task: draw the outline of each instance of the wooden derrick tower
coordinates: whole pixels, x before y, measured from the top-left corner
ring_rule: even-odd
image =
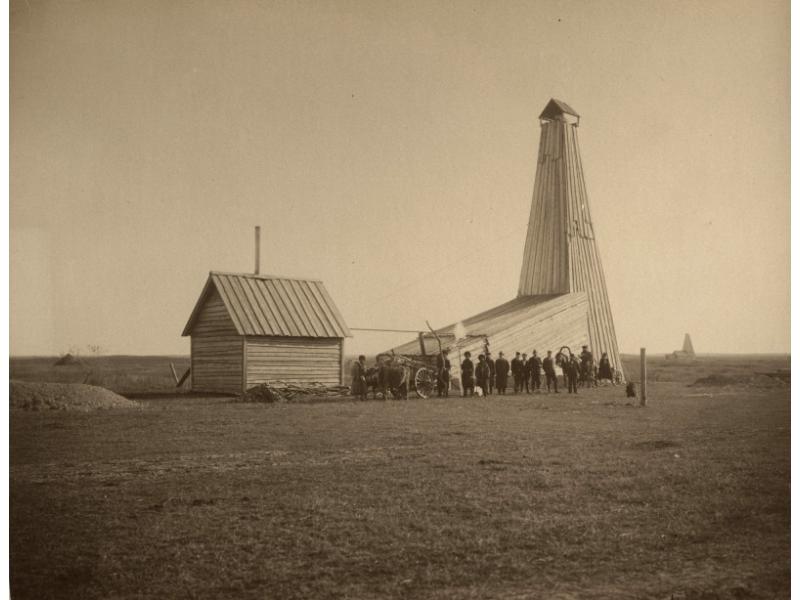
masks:
[[[541,135],[530,216],[517,295],[514,299],[436,331],[436,336],[420,333],[419,338],[393,349],[400,353],[434,353],[440,340],[461,352],[469,351],[476,355],[484,350],[488,339],[493,353],[503,350],[508,357],[518,351],[530,353],[535,349],[543,356],[547,350],[557,351],[565,346],[580,354],[582,344],[589,345],[598,362],[603,352],[607,353],[613,368],[624,377],[604,277],[592,222],[577,140],[578,114],[566,104],[557,100],[551,100],[540,115]]]
[[[518,290],[518,297],[528,296],[585,292],[588,300],[587,314],[589,344],[597,361],[605,351],[615,369],[622,370],[612,315],[607,293],[605,279],[592,221],[577,137],[579,114],[565,103],[552,98],[540,115],[541,132],[532,203]]]

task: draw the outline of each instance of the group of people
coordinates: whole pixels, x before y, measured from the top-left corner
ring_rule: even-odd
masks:
[[[550,349],[542,359],[534,349],[530,358],[524,353],[516,352],[516,356],[509,362],[502,351],[498,353],[498,357],[495,361],[489,351],[479,355],[477,365],[473,362],[470,352],[465,352],[460,367],[462,392],[464,396],[473,396],[479,387],[482,395],[492,394],[496,388],[498,394],[505,395],[508,387],[509,374],[513,378],[514,393],[538,393],[542,391],[543,377],[545,386],[548,392],[559,393],[556,367],[561,368],[568,393],[578,394],[578,385],[597,385],[597,381],[605,379],[613,382],[613,371],[607,353],[603,353],[598,365],[594,364],[593,353],[584,345],[581,353],[578,357],[568,349],[559,351],[554,357]],[[448,397],[452,369],[447,350],[443,350],[437,358],[437,392],[440,397]]]

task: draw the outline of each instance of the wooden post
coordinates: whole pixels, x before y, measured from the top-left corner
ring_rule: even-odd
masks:
[[[260,274],[260,226],[256,226],[255,229],[255,273],[256,275]]]
[[[647,402],[646,384],[647,380],[646,357],[646,349],[641,347],[640,352],[640,366],[641,370],[640,393],[640,406],[646,406]]]
[[[170,363],[170,367],[176,384],[178,383],[179,379],[175,370],[174,364],[171,361]]]
[[[421,354],[422,356],[426,356],[426,352],[424,338],[424,332],[419,332],[418,335]]]

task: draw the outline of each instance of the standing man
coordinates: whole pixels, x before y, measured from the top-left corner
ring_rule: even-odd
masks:
[[[588,350],[588,346],[583,344],[580,356],[580,377],[582,385],[589,386],[594,380],[594,364],[592,352]]]
[[[352,377],[351,394],[357,397],[361,400],[367,400],[366,366],[365,362],[366,360],[364,355],[360,355],[357,362],[353,366],[351,371]]]
[[[555,393],[558,393],[558,385],[555,368],[555,363],[552,355],[552,351],[548,350],[547,355],[543,361],[543,369],[545,374],[547,390],[550,392],[552,383]]]
[[[530,393],[529,384],[529,362],[527,358],[527,354],[523,352],[521,362],[521,373],[520,375],[521,379],[520,392],[524,391],[523,390],[523,385],[525,393]]]
[[[479,361],[476,367],[475,372],[476,384],[481,390],[484,396],[488,395],[488,384],[490,372],[485,356],[481,353],[478,358]]]
[[[568,382],[568,393],[572,393],[577,394],[577,384],[580,371],[580,363],[576,355],[570,353],[569,358],[564,364],[563,369]]]
[[[503,351],[501,351],[495,364],[496,380],[497,390],[500,395],[505,395],[508,375],[510,368],[509,362],[505,359]]]
[[[464,355],[465,357],[461,364],[461,371],[462,391],[464,396],[471,396],[474,392],[474,365],[471,359],[471,354],[468,350]]]
[[[495,361],[491,358],[491,353],[487,351],[486,356],[486,360],[487,366],[489,370],[489,378],[487,383],[488,387],[488,394],[492,393],[495,386],[495,376],[496,368]]]
[[[448,358],[448,350],[444,349],[437,357],[437,393],[439,397],[449,397],[449,391],[451,364]]]
[[[520,352],[516,352],[516,356],[511,362],[511,370],[512,376],[514,380],[514,392],[516,393],[520,391],[521,387],[521,363]]]
[[[534,348],[532,356],[529,362],[531,375],[531,382],[534,393],[540,392],[541,382],[542,360],[538,355],[536,350]]]

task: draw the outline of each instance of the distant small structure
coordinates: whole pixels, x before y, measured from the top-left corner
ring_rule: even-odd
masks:
[[[258,384],[278,381],[297,384],[320,383],[327,385],[342,385],[343,338],[351,336],[350,330],[321,281],[265,275],[211,272],[182,334],[191,337],[191,386],[193,391],[238,394]]]
[[[70,353],[67,353],[58,359],[54,364],[54,366],[65,366],[78,365],[83,364],[81,360]]]
[[[682,350],[678,350],[666,355],[666,359],[671,360],[692,360],[696,358],[690,335],[686,332]]]

